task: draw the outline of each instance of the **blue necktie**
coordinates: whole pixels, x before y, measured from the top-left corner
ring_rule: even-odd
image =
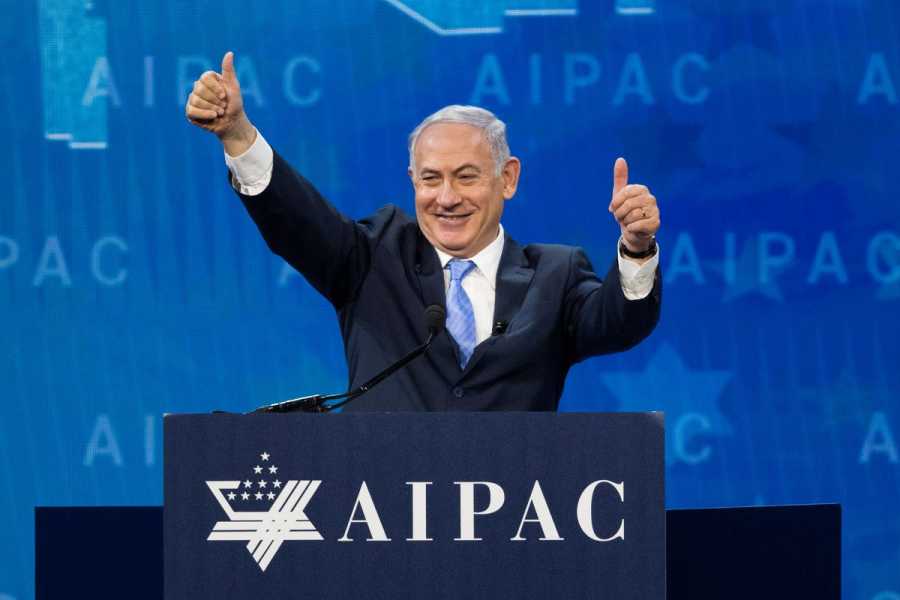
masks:
[[[464,369],[471,356],[476,344],[476,331],[474,314],[471,302],[462,285],[462,280],[475,266],[474,262],[455,259],[451,259],[448,263],[451,279],[447,295],[447,312],[446,327],[456,342],[459,348],[460,368]]]

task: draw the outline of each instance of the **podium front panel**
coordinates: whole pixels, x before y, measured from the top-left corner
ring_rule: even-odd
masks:
[[[165,598],[217,599],[228,597],[322,598],[619,598],[665,598],[664,428],[662,414],[442,413],[380,413],[332,415],[179,415],[165,418]]]

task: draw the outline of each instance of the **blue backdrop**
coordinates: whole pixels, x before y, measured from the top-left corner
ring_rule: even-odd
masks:
[[[308,392],[340,390],[347,384],[340,339],[331,308],[266,248],[227,184],[220,144],[185,121],[182,106],[193,80],[234,49],[248,113],[269,141],[346,213],[361,218],[389,201],[413,211],[404,137],[422,117],[448,103],[476,103],[495,111],[508,123],[511,148],[525,164],[519,194],[507,207],[503,225],[520,242],[556,242],[583,245],[601,271],[612,259],[618,230],[607,211],[615,156],[628,157],[633,181],[649,184],[660,202],[664,222],[660,237],[666,294],[661,325],[651,339],[627,354],[591,359],[569,377],[562,408],[577,411],[664,409],[667,413],[667,505],[675,507],[840,501],[845,506],[845,598],[900,600],[900,374],[897,369],[900,286],[900,206],[895,195],[900,163],[900,9],[894,0],[323,0],[113,2],[109,0],[0,0],[0,169],[5,194],[0,206],[0,588],[0,600],[32,596],[32,506],[161,503],[161,413],[242,409]]]

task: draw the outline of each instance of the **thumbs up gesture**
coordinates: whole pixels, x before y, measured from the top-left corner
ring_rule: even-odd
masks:
[[[614,183],[611,201],[608,208],[620,226],[623,243],[628,250],[635,253],[639,253],[648,250],[654,237],[660,226],[660,215],[656,199],[645,185],[628,184],[628,165],[624,158],[617,158],[614,167]]]
[[[234,68],[234,53],[229,51],[223,57],[220,73],[205,71],[194,84],[193,90],[186,103],[185,114],[189,122],[216,135],[225,145],[229,154],[236,155],[250,146],[255,136],[255,130],[246,117],[239,83]]]

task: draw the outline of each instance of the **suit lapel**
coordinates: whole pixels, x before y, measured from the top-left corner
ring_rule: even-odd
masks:
[[[523,302],[534,275],[534,269],[530,267],[524,252],[517,242],[507,235],[505,239],[503,251],[498,269],[495,294],[495,305],[492,326],[499,322],[510,323],[518,312]],[[494,343],[498,340],[498,336],[492,336],[477,346],[464,371],[463,375],[469,372]]]
[[[446,308],[446,299],[443,273],[438,256],[433,247],[428,242],[421,233],[418,233],[415,269],[423,301],[425,306],[436,305]]]
[[[494,317],[493,323],[504,322],[508,324],[515,316],[521,306],[534,275],[534,270],[530,266],[522,248],[511,238],[507,236],[497,275]]]

